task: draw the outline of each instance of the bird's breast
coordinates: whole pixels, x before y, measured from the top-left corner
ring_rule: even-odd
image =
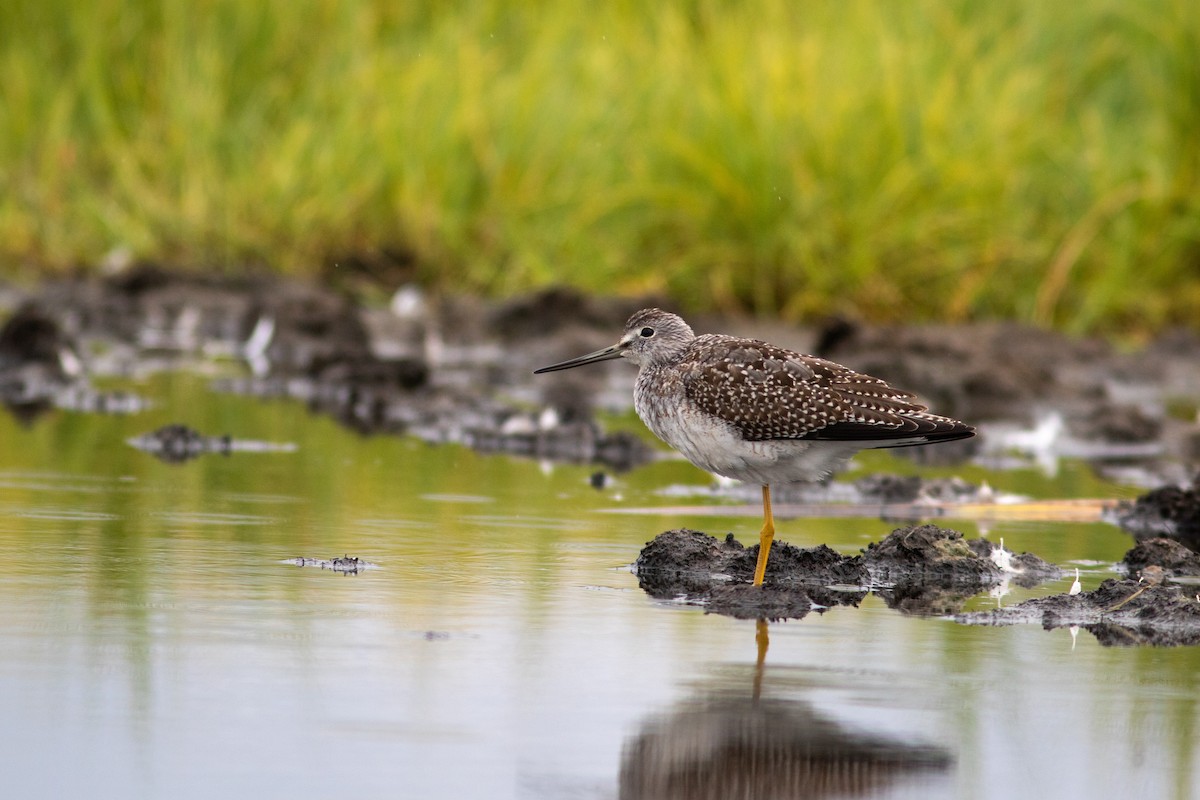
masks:
[[[642,420],[656,436],[678,451],[690,462],[701,469],[735,479],[766,484],[816,480],[825,476],[860,447],[852,443],[816,443],[804,440],[773,440],[751,441],[745,439],[735,425],[705,412],[687,398],[682,382],[670,374],[644,368],[635,386],[635,409]]]

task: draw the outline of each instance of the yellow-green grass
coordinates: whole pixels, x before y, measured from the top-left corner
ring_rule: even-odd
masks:
[[[499,294],[560,282],[600,291],[669,293],[686,306],[800,317],[833,312],[884,320],[1010,317],[1080,331],[1144,332],[1196,319],[1200,301],[1200,5],[1192,0],[984,1],[948,0],[542,3],[396,3],[343,0],[6,0],[0,7],[0,275],[17,276],[97,264],[115,248],[167,264],[229,270],[253,266],[312,275],[351,261],[380,269],[382,278]]]

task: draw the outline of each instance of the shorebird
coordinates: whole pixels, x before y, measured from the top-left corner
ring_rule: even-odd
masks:
[[[914,394],[894,388],[882,380],[819,357],[801,354],[758,340],[718,334],[698,335],[677,315],[656,308],[640,310],[630,317],[617,344],[536,370],[537,375],[624,357],[639,367],[634,394],[635,411],[651,431],[697,467],[725,477],[762,485],[763,522],[753,584],[762,585],[775,531],[770,495],[771,484],[822,480],[861,449],[910,446],[973,437],[975,428],[960,421],[930,413]]]

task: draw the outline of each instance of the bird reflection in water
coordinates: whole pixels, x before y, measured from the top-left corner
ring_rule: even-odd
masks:
[[[650,719],[624,744],[619,783],[619,797],[623,800],[733,800],[740,798],[810,798],[878,796],[905,781],[942,781],[954,761],[948,750],[930,745],[910,744],[888,736],[854,731],[817,712],[809,701],[763,696],[766,655],[769,643],[767,621],[760,620],[756,627],[757,657],[749,694],[722,685],[684,701],[669,712]]]

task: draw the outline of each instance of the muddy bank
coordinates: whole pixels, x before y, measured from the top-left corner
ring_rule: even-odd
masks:
[[[1076,626],[1091,632],[1104,645],[1147,645],[1170,646],[1200,644],[1200,586],[1173,583],[1171,578],[1200,575],[1200,556],[1169,539],[1146,540],[1128,552],[1121,565],[1137,578],[1105,580],[1096,590],[1049,596],[990,611],[962,613],[963,604],[973,596],[1009,581],[1028,587],[1063,577],[1061,569],[1029,553],[1013,554],[986,540],[967,540],[957,532],[928,524],[898,529],[854,556],[844,556],[825,546],[801,548],[775,541],[763,587],[750,585],[759,547],[744,547],[729,535],[722,540],[697,531],[682,529],[664,532],[646,545],[634,566],[641,588],[654,598],[702,606],[708,612],[745,619],[796,619],[837,606],[857,606],[872,591],[891,607],[905,614],[951,616],[961,624],[999,626],[1036,623],[1047,629]]]
[[[1195,369],[1195,355],[1200,352],[1200,332],[1171,330],[1137,353],[1121,353],[1104,340],[1075,338],[1012,323],[987,323],[964,326],[873,326],[838,319],[822,327],[816,346],[821,354],[903,386],[915,386],[943,412],[961,418],[978,420],[1022,418],[1034,423],[1040,409],[1053,408],[1061,412],[1062,429],[1055,436],[1098,444],[1125,445],[1157,442],[1168,447],[1165,429],[1173,426],[1171,417],[1161,405],[1165,398],[1193,399],[1200,397],[1200,376]],[[1192,435],[1178,446],[1196,445],[1194,419],[1179,418]]]
[[[596,419],[591,385],[534,387],[530,364],[512,356],[509,344],[528,334],[540,309],[554,323],[553,305],[578,324],[612,318],[614,327],[635,304],[586,300],[581,296],[554,295],[498,306],[463,298],[432,303],[414,290],[398,293],[389,309],[369,309],[333,291],[316,286],[267,277],[236,279],[171,273],[144,265],[112,278],[50,282],[23,299],[0,333],[0,402],[30,421],[53,407],[101,411],[140,410],[138,403],[113,403],[101,393],[88,400],[92,376],[137,376],[158,369],[178,369],[216,360],[229,366],[229,375],[213,382],[218,391],[298,400],[360,432],[413,435],[430,442],[463,444],[479,449],[561,461],[595,463],[620,471],[650,460],[654,451],[635,435],[608,433]]]
[[[1200,556],[1173,539],[1155,538],[1141,541],[1127,553],[1117,566],[1132,577],[1106,580],[1095,591],[1063,594],[1034,599],[1006,608],[956,615],[955,620],[964,624],[995,625],[1039,624],[1047,630],[1072,626],[1085,629],[1106,646],[1142,645],[1171,646],[1200,644],[1200,588],[1193,579],[1200,574]],[[1174,583],[1175,578],[1182,578],[1186,583]]]
[[[1045,630],[1077,626],[1095,635],[1101,644],[1109,646],[1140,645],[1172,646],[1200,644],[1200,601],[1195,588],[1157,582],[1161,577],[1137,580],[1106,580],[1094,591],[1032,599],[1008,608],[960,614],[954,619],[963,624],[982,625],[1040,624]]]
[[[713,613],[748,619],[801,619],[813,611],[840,605],[857,606],[869,591],[875,591],[891,607],[913,614],[944,614],[960,607],[969,597],[1006,580],[1018,580],[1030,585],[1061,577],[1061,570],[1030,554],[1015,555],[986,540],[965,540],[961,533],[931,525],[896,529],[880,543],[872,543],[860,555],[844,556],[825,546],[801,548],[776,540],[773,544],[763,587],[750,585],[760,546],[744,547],[729,534],[723,541],[697,531],[683,529],[664,532],[645,546],[634,565],[641,587],[652,597],[701,605]]]
[[[328,288],[266,276],[231,278],[176,273],[141,264],[112,277],[51,281],[18,298],[0,336],[0,401],[29,419],[54,406],[104,411],[138,410],[137,401],[89,395],[90,375],[140,375],[147,369],[183,367],[200,359],[220,359],[245,372],[216,382],[219,390],[300,400],[360,431],[415,435],[428,441],[462,443],[478,449],[626,469],[649,460],[654,452],[635,437],[608,434],[596,420],[596,412],[629,409],[635,370],[620,364],[533,378],[532,368],[609,344],[627,316],[641,306],[671,306],[661,298],[603,298],[555,288],[497,304],[464,297],[430,298],[412,286],[397,291],[387,307],[370,307]],[[1102,468],[1115,456],[1155,462],[1149,480],[1162,484],[1181,477],[1173,462],[1200,458],[1200,428],[1195,417],[1200,380],[1194,365],[1200,334],[1174,330],[1135,354],[1118,353],[1105,341],[1073,339],[1018,325],[876,327],[845,320],[800,326],[692,316],[696,330],[748,334],[839,360],[920,393],[942,411],[980,424],[981,436],[957,445],[914,449],[901,455],[922,460],[957,461],[973,456],[1039,462],[1065,454],[1090,459]]]

